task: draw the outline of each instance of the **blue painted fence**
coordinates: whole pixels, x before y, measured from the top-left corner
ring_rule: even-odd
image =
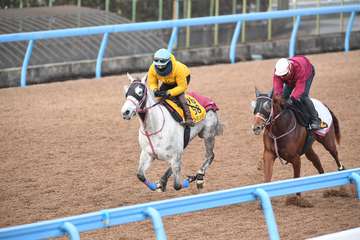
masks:
[[[172,33],[168,43],[168,49],[171,51],[177,39],[178,28],[181,27],[218,24],[231,23],[236,23],[230,47],[229,56],[231,64],[235,62],[236,48],[241,28],[241,23],[245,21],[256,21],[260,20],[296,17],[290,40],[289,49],[289,56],[294,56],[296,48],[296,39],[298,28],[299,28],[302,16],[319,15],[339,13],[351,13],[347,26],[344,45],[345,51],[349,51],[350,47],[350,36],[356,13],[360,11],[360,4],[354,5],[326,7],[307,9],[285,10],[280,11],[262,12],[243,14],[228,15],[212,17],[206,17],[187,19],[161,21],[155,22],[133,23],[117,25],[111,25],[92,27],[33,32],[10,34],[0,35],[0,43],[6,42],[23,41],[29,41],[22,66],[21,79],[21,87],[26,86],[26,77],[27,69],[31,56],[33,46],[37,40],[68,37],[83,36],[103,34],[103,38],[99,50],[96,65],[96,77],[101,78],[101,68],[103,59],[106,49],[110,33],[119,32],[125,32],[142,31],[163,29],[172,28]]]
[[[73,240],[80,239],[80,232],[89,231],[139,221],[143,221],[149,218],[152,220],[155,233],[158,240],[166,239],[166,235],[162,221],[162,217],[202,210],[212,208],[253,201],[260,199],[268,228],[269,238],[272,240],[280,239],[272,207],[270,198],[279,196],[331,187],[335,187],[352,183],[356,186],[358,199],[360,200],[360,168],[301,178],[230,189],[202,194],[136,205],[125,207],[104,210],[97,212],[71,217],[25,225],[4,228],[0,229],[0,240],[21,240],[42,239],[67,235]]]

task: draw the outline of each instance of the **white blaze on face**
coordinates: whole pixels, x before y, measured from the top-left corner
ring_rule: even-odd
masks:
[[[136,105],[138,102],[134,97],[130,96],[128,96],[126,100],[121,109],[121,112],[124,119],[129,120],[136,114]]]

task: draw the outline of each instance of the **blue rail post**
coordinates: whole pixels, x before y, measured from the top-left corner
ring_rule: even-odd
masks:
[[[157,240],[165,240],[167,239],[161,217],[159,213],[155,208],[149,207],[143,212],[147,215],[146,216],[152,217],[151,218],[153,225],[154,230],[156,235]]]
[[[242,21],[238,21],[235,28],[233,36],[231,42],[230,50],[229,55],[230,61],[231,63],[235,63],[236,49],[237,42],[240,34],[241,29]]]
[[[110,223],[110,216],[109,211],[105,210],[101,211],[102,213],[103,221],[102,221],[104,225],[104,226],[109,227]]]
[[[62,225],[62,230],[66,232],[69,236],[70,239],[73,240],[80,240],[80,236],[78,231],[76,227],[71,223],[69,222],[65,222],[63,226]]]
[[[353,183],[354,181],[354,185],[356,186],[357,196],[357,197],[360,201],[360,175],[359,175],[356,173],[352,173],[350,176],[350,182],[352,182]]]
[[[27,68],[30,61],[31,56],[33,47],[35,41],[34,40],[30,40],[28,44],[28,45],[24,58],[21,71],[21,79],[20,83],[21,87],[25,87],[26,86]]]
[[[273,211],[271,201],[268,194],[261,188],[257,188],[254,193],[255,196],[260,199],[261,203],[263,209],[266,222],[267,223],[269,236],[271,240],[278,240],[280,239]]]
[[[172,51],[172,50],[177,41],[178,27],[174,27],[172,30],[172,32],[168,45],[168,49],[171,53]]]
[[[345,39],[345,50],[347,53],[350,49],[350,37],[352,29],[353,23],[355,19],[356,13],[355,15],[355,11],[354,10],[351,14],[350,19],[348,21],[347,29]]]
[[[301,17],[300,15],[296,17],[296,20],[294,24],[291,36],[289,50],[289,57],[293,57],[295,55],[296,51],[296,42],[298,29],[301,21]]]
[[[100,46],[99,51],[97,58],[96,67],[96,77],[97,79],[101,78],[101,70],[103,58],[105,53],[108,41],[109,36],[109,32],[105,32],[103,36],[103,38]]]

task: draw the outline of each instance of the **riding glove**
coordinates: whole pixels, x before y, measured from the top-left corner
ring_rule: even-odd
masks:
[[[160,97],[165,99],[169,97],[170,95],[166,92],[168,91],[163,91],[157,90],[154,92],[154,96],[156,97]]]

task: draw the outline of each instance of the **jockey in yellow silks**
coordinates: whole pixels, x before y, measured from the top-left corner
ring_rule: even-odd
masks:
[[[195,126],[191,116],[189,107],[187,104],[185,97],[185,91],[187,90],[190,79],[190,71],[188,67],[175,59],[174,55],[170,53],[167,49],[162,48],[155,52],[153,62],[150,67],[148,71],[148,81],[149,87],[154,93],[155,97],[161,97],[163,98],[174,97],[178,99],[184,112],[184,117],[185,119],[182,125],[187,126]],[[159,82],[161,82],[161,86],[159,88]]]

